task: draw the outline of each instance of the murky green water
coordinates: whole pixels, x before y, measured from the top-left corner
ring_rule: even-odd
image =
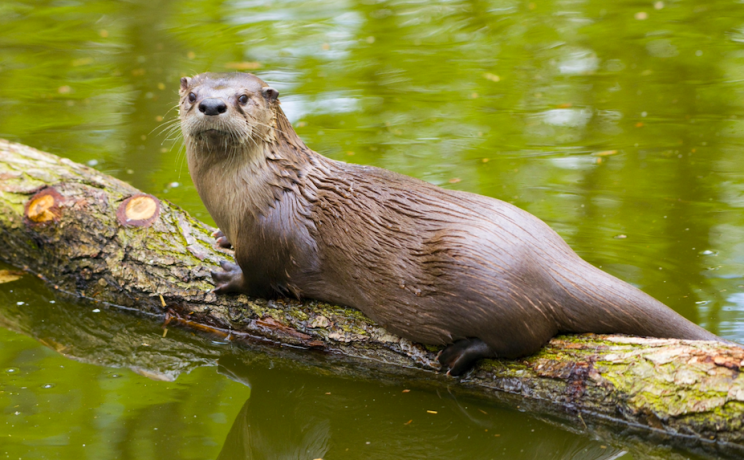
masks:
[[[744,343],[744,5],[734,1],[560,1],[251,1],[161,0],[99,1],[5,0],[0,5],[0,136],[83,162],[172,201],[209,222],[209,218],[189,179],[179,141],[167,139],[168,122],[174,119],[178,78],[199,72],[251,68],[280,91],[283,108],[309,146],[328,157],[389,168],[447,187],[477,192],[512,202],[545,220],[585,259],[645,290],[695,322],[728,339]],[[595,434],[483,403],[388,383],[351,381],[296,369],[288,361],[245,358],[251,354],[181,330],[168,332],[149,319],[67,303],[30,278],[0,286],[0,342],[0,458],[76,459],[235,458],[517,458],[684,458],[653,443]]]

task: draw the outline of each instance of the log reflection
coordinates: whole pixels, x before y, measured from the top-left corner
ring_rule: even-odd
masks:
[[[448,393],[434,393],[414,390],[405,393],[402,386],[349,381],[333,377],[310,374],[299,375],[263,365],[245,365],[237,356],[220,357],[218,372],[251,387],[251,395],[236,418],[223,446],[219,459],[317,459],[346,458],[389,459],[392,451],[397,458],[414,459],[493,458],[530,459],[610,459],[622,457],[626,451],[582,436],[566,436],[565,432],[521,413],[486,405],[478,401],[454,396]]]

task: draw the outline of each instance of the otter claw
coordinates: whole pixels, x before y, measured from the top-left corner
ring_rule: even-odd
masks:
[[[238,265],[223,260],[219,262],[223,272],[215,271],[210,273],[215,284],[215,288],[211,292],[220,294],[239,293],[243,291],[243,286],[244,282],[242,270]]]
[[[237,264],[231,263],[225,260],[220,261],[220,263],[222,269],[228,272],[239,271],[241,271],[239,266]]]
[[[218,285],[213,289],[209,292],[217,294],[228,293],[229,293],[228,287],[228,283],[225,283]]]
[[[228,249],[232,248],[232,244],[229,241],[227,237],[222,231],[219,229],[212,233],[212,237],[214,237],[216,241],[217,246],[221,247],[222,248]]]

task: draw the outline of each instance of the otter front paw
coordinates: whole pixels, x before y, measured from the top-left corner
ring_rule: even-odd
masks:
[[[218,246],[222,248],[230,249],[232,248],[232,244],[228,241],[228,239],[224,233],[219,229],[212,233],[212,235],[215,239]]]
[[[466,338],[458,341],[446,347],[440,354],[438,359],[443,368],[448,368],[447,375],[460,376],[472,368],[479,359],[490,357],[494,356],[487,344],[481,340],[476,338]]]
[[[220,294],[240,293],[243,291],[244,281],[242,270],[237,264],[230,263],[226,261],[220,261],[223,272],[210,272],[216,287],[211,291]]]

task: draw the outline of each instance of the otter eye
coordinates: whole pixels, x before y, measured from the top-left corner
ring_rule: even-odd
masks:
[[[188,98],[189,102],[193,103],[194,102],[195,102],[197,98],[195,94],[192,91],[190,94],[189,92]]]
[[[248,97],[245,95],[241,95],[238,99],[238,100],[242,106],[243,105],[247,104],[248,100]]]

